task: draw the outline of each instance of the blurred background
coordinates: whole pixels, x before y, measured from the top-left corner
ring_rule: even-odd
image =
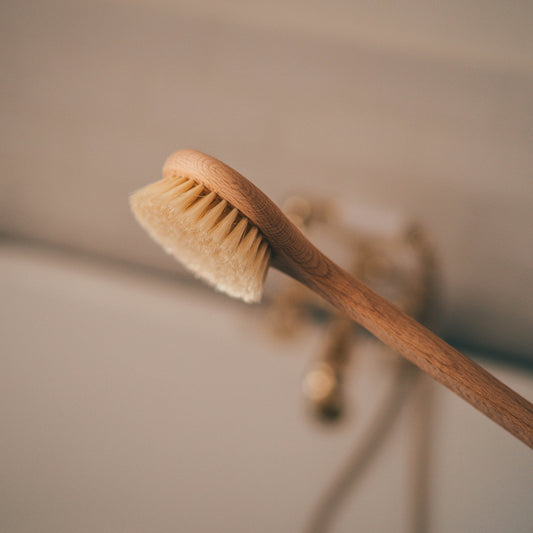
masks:
[[[365,349],[349,376],[349,416],[337,427],[323,428],[309,419],[301,406],[300,383],[309,359],[323,342],[324,330],[319,324],[290,342],[274,337],[265,325],[264,306],[249,307],[200,288],[141,231],[128,210],[127,197],[135,189],[159,178],[164,159],[177,148],[195,148],[220,158],[251,179],[276,202],[298,192],[399,213],[421,224],[436,250],[439,274],[439,333],[529,399],[533,399],[533,4],[525,1],[453,0],[440,4],[403,0],[392,3],[337,1],[145,1],[97,0],[90,2],[3,0],[0,4],[0,286],[0,532],[283,531],[302,531],[323,491],[360,435],[389,383],[390,364]],[[530,450],[448,391],[419,380],[390,438],[340,510],[332,531],[532,531],[533,459]],[[427,420],[427,521],[417,526],[411,489],[421,417],[416,414],[430,397],[432,408]]]

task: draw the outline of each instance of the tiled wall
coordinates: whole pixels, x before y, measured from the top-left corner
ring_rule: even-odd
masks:
[[[407,1],[416,18],[403,14],[394,26],[390,11],[344,2],[335,7],[293,5],[277,23],[275,11],[245,9],[245,3],[232,1],[225,12],[215,3],[172,3],[161,0],[154,5],[142,2],[3,2],[0,8],[0,66],[3,80],[0,101],[0,231],[4,234],[27,237],[166,269],[176,268],[141,232],[128,212],[127,194],[157,177],[165,157],[179,147],[192,147],[214,154],[241,171],[279,202],[288,192],[305,191],[346,197],[409,214],[422,221],[439,251],[444,287],[444,334],[462,343],[526,356],[533,342],[533,150],[533,69],[529,53],[533,40],[526,31],[530,8],[494,2],[483,5],[470,1],[464,17],[460,3],[452,3],[446,13],[419,12]]]

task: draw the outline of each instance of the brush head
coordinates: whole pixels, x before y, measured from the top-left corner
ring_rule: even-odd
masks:
[[[164,178],[137,191],[130,198],[130,205],[137,220],[153,239],[198,277],[204,280],[221,292],[248,302],[258,302],[261,298],[270,256],[270,246],[257,227],[235,207],[210,188],[185,172],[164,172]]]

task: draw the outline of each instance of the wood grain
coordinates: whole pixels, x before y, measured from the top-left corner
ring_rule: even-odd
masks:
[[[256,225],[264,235],[272,248],[271,265],[302,283],[344,312],[386,344],[461,397],[533,449],[533,405],[468,358],[339,267],[312,245],[271,200],[249,181],[232,168],[212,157],[193,150],[181,150],[169,157],[163,169],[163,176],[183,175],[194,179],[216,193],[238,209]]]

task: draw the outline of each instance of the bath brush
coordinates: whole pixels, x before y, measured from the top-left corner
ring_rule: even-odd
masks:
[[[248,302],[256,302],[260,300],[268,267],[276,268],[305,285],[365,328],[390,347],[481,411],[529,446],[533,448],[533,405],[475,363],[342,269],[312,245],[269,198],[239,173],[215,158],[193,150],[180,150],[169,157],[163,167],[163,179],[139,190],[131,196],[130,203],[136,219],[151,237],[198,276],[221,291]]]

